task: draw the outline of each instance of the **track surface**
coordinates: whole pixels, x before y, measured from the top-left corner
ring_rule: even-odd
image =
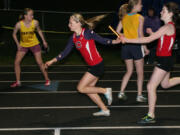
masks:
[[[37,66],[22,66],[22,87],[12,89],[9,86],[15,79],[14,71],[12,66],[1,66],[0,69],[0,125],[0,135],[79,135],[101,135],[99,134],[108,135],[157,135],[161,134],[166,135],[179,135],[180,129],[180,85],[166,90],[158,86],[158,98],[156,111],[157,123],[143,126],[136,123],[147,111],[147,103],[139,103],[135,102],[137,93],[136,88],[136,74],[134,73],[126,89],[128,100],[126,101],[120,101],[117,97],[122,79],[125,70],[125,66],[106,66],[104,75],[96,85],[104,87],[113,87],[113,103],[109,108],[111,111],[111,117],[93,117],[92,113],[99,110],[95,104],[91,102],[89,98],[85,95],[78,93],[76,89],[76,86],[79,80],[87,69],[85,66],[67,66],[52,66],[48,71],[52,82],[58,82],[58,86],[57,89],[52,91],[29,87],[35,85],[43,85],[44,81],[42,76]],[[147,97],[146,86],[153,69],[153,66],[146,65],[145,68],[144,93]],[[180,66],[176,65],[171,75],[172,76],[180,76]],[[103,95],[101,95],[104,102],[107,103]]]

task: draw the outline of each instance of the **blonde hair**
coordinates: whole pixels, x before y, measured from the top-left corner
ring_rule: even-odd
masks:
[[[24,19],[24,15],[28,15],[26,14],[30,11],[33,11],[33,9],[29,8],[25,8],[23,12],[23,13],[20,14],[19,19],[20,21]]]
[[[85,20],[82,15],[78,13],[74,13],[74,14],[70,16],[72,17],[74,21],[78,23],[79,21],[81,23],[82,27],[88,27],[90,29],[94,29],[98,22],[99,22],[108,15],[101,15],[93,17],[89,19]]]
[[[127,10],[128,4],[124,4],[120,6],[122,7],[119,8],[118,17],[119,15],[119,20],[123,20],[121,19],[127,14]]]
[[[127,13],[131,12],[134,7],[134,6],[138,4],[140,0],[129,0],[127,8]]]

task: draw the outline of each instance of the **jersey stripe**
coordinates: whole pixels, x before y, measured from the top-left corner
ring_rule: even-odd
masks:
[[[92,61],[93,59],[90,51],[89,42],[86,43],[86,48],[88,52],[91,59]]]

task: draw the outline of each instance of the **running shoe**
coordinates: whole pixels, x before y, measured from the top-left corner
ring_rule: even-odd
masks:
[[[108,105],[111,105],[112,103],[113,98],[112,97],[112,88],[106,88],[107,92],[106,90],[105,96],[108,102]]]
[[[51,82],[50,80],[46,80],[45,84],[43,85],[48,86],[52,83]]]
[[[110,116],[110,110],[105,110],[107,111],[102,110],[101,111],[93,113],[93,116]]]
[[[137,96],[136,101],[139,102],[147,102],[147,98],[142,95],[138,95],[140,96]]]
[[[144,117],[139,121],[137,122],[140,124],[149,124],[156,123],[156,122],[155,118],[153,118],[147,114],[145,117]]]
[[[19,87],[21,86],[21,83],[16,81],[17,82],[15,82],[9,86],[12,88]]]
[[[118,98],[122,100],[127,100],[127,95],[126,97],[125,93],[120,92],[118,95]]]

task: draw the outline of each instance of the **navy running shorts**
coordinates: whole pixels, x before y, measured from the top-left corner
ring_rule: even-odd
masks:
[[[135,45],[137,44],[124,44],[126,45],[122,45],[121,52],[121,58],[124,60],[130,59],[137,60],[141,59],[145,56],[143,46],[139,44]]]
[[[97,77],[101,77],[104,73],[104,62],[103,61],[98,64],[93,66],[88,66],[88,71],[86,71]]]
[[[156,67],[157,67],[168,72],[170,72],[173,68],[173,57],[171,56],[157,56],[157,62]]]

